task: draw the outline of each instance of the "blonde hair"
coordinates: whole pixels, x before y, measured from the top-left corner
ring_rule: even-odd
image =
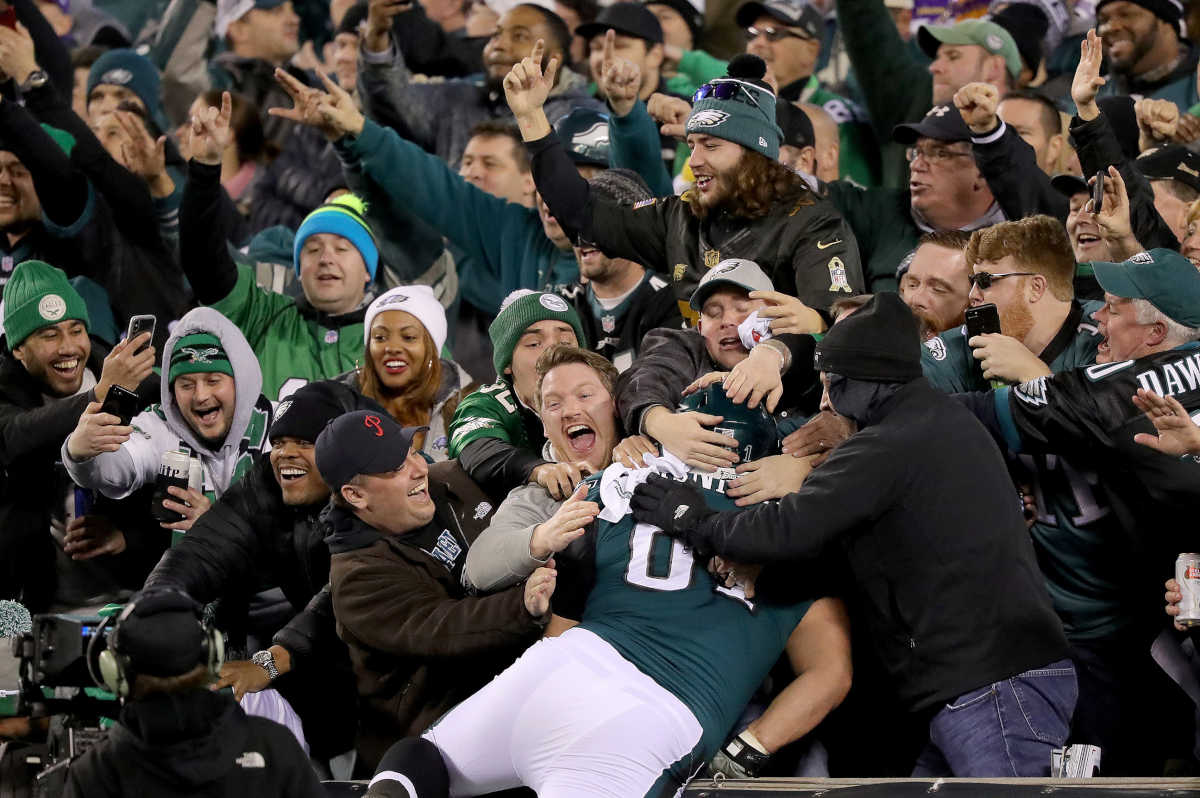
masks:
[[[611,396],[615,396],[615,386],[618,376],[617,370],[609,360],[596,352],[569,345],[556,345],[545,351],[538,359],[535,365],[535,372],[537,376],[537,383],[534,398],[535,409],[540,412],[542,384],[546,375],[553,369],[560,366],[577,363],[587,366],[596,371],[602,384]]]

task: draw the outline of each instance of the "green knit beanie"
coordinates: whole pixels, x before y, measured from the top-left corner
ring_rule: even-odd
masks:
[[[732,59],[727,69],[727,77],[715,79],[700,87],[694,97],[694,103],[686,124],[686,133],[704,134],[734,142],[774,160],[778,160],[783,134],[776,121],[776,97],[762,79],[765,72],[765,63],[757,56],[742,54]]]
[[[78,320],[90,327],[90,322],[85,302],[78,292],[72,287],[63,271],[42,261],[30,260],[18,264],[4,290],[4,331],[10,349],[15,349],[36,331],[66,320]]]
[[[579,317],[573,308],[559,294],[536,292],[526,289],[520,289],[510,294],[505,300],[498,315],[489,327],[488,332],[493,348],[493,362],[498,376],[503,375],[505,369],[511,364],[513,352],[520,338],[531,325],[544,320],[557,320],[568,324],[573,328],[580,347],[587,347],[587,342]]]
[[[205,332],[198,332],[181,337],[175,344],[171,354],[168,376],[168,384],[173,383],[177,377],[185,374],[218,372],[234,377],[231,363],[220,339],[215,335]]]

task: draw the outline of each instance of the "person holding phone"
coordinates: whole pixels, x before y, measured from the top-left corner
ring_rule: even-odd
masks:
[[[170,487],[157,517],[174,518],[160,523],[166,529],[187,531],[213,500],[249,469],[254,460],[267,447],[266,434],[272,411],[270,402],[262,394],[262,375],[256,355],[236,325],[212,308],[196,308],[182,317],[163,350],[160,403],[136,415],[129,426],[121,426],[117,417],[102,412],[101,406],[89,407],[79,418],[77,427],[62,444],[62,461],[75,482],[113,499],[123,499],[156,480],[165,451],[186,450],[202,461],[204,478],[203,489]]]
[[[117,585],[108,559],[85,564],[78,560],[122,552],[127,547],[122,533],[101,516],[75,507],[74,486],[58,462],[60,446],[84,410],[97,410],[115,386],[134,391],[151,375],[155,357],[152,347],[137,355],[135,347],[148,343],[148,336],[120,343],[105,357],[89,336],[90,321],[84,301],[60,269],[40,261],[27,261],[17,266],[5,288],[4,351],[0,356],[0,465],[4,470],[0,490],[0,598],[18,598],[34,612],[47,611],[52,605],[71,606],[81,597],[91,597],[114,590]]]

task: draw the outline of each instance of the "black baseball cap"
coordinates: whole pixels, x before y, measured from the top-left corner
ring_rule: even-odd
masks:
[[[704,14],[688,0],[646,0],[645,6],[661,5],[671,8],[679,14],[688,26],[694,39],[698,37],[704,26]]]
[[[790,27],[800,28],[812,38],[820,40],[823,34],[824,21],[820,13],[809,3],[796,0],[770,0],[764,3],[757,0],[741,4],[736,14],[736,24],[741,28],[748,28],[761,16],[769,16]]]
[[[782,144],[799,148],[815,146],[815,133],[811,121],[803,110],[785,101],[776,103],[776,121],[783,133]]]
[[[642,39],[651,44],[660,44],[664,41],[661,24],[651,11],[640,2],[618,2],[602,10],[595,21],[577,26],[575,34],[589,40],[611,29],[620,34]]]
[[[971,141],[971,133],[956,107],[951,104],[934,105],[920,122],[897,125],[893,131],[893,140],[906,146],[910,146],[916,143],[917,139],[924,137],[946,142]]]
[[[1090,191],[1090,187],[1087,181],[1082,177],[1067,173],[1062,173],[1051,178],[1051,186],[1060,193],[1069,198],[1077,194]]]
[[[1150,180],[1170,179],[1177,180],[1200,192],[1200,156],[1180,144],[1170,144],[1147,151],[1137,158],[1136,164],[1139,170]]]
[[[388,414],[369,411],[354,411],[340,416],[329,423],[317,438],[315,450],[316,464],[322,478],[335,492],[356,476],[386,473],[400,468],[408,456],[414,436],[429,427],[401,427]]]

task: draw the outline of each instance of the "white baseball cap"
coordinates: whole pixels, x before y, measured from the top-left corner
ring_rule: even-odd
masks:
[[[724,285],[731,285],[748,291],[774,291],[774,286],[770,279],[756,262],[746,259],[731,258],[721,261],[704,275],[693,293],[689,303],[694,310],[701,311],[705,299],[714,291]]]

